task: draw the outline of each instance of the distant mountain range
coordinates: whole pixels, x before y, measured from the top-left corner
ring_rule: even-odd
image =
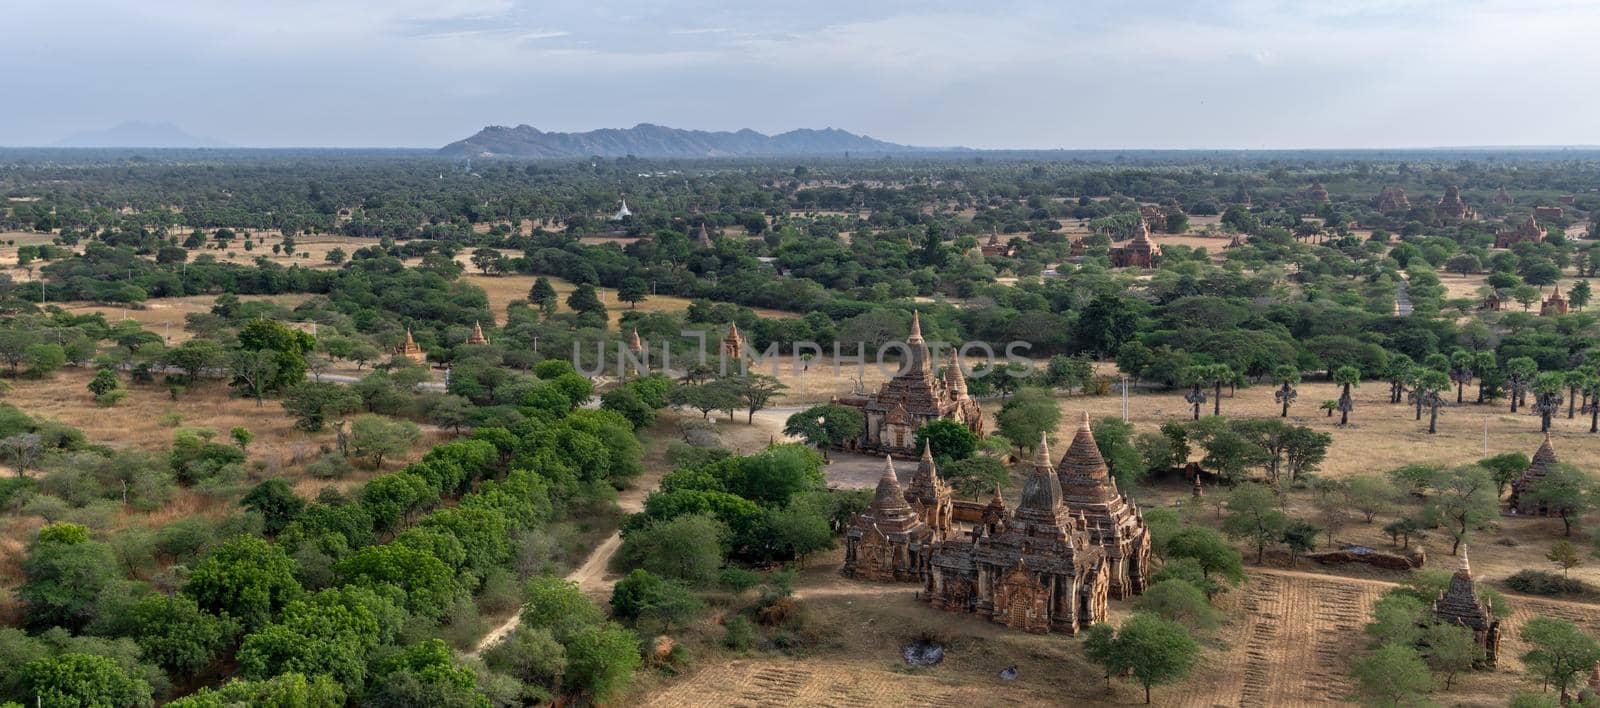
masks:
[[[622,157],[691,158],[907,152],[922,149],[883,141],[837,129],[800,129],[769,136],[746,128],[737,132],[686,130],[648,124],[640,124],[628,129],[603,129],[574,133],[544,132],[527,125],[513,127],[489,126],[470,137],[447,145],[439,151],[446,155],[545,158]]]
[[[95,148],[213,148],[228,147],[224,143],[195,136],[170,123],[151,123],[139,121],[129,121],[107,129],[84,131],[73,134],[55,143],[56,147]]]

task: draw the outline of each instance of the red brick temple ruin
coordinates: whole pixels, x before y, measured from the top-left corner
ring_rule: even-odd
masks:
[[[414,340],[412,332],[408,327],[404,342],[394,352],[394,357],[407,359],[417,363],[426,363],[426,354]]]
[[[1565,295],[1561,293],[1559,286],[1554,287],[1551,294],[1542,302],[1540,310],[1541,316],[1559,316],[1568,314],[1570,309],[1570,302]]]
[[[1432,609],[1435,619],[1441,622],[1461,626],[1472,631],[1475,644],[1482,649],[1482,659],[1473,663],[1476,668],[1493,667],[1497,661],[1500,636],[1499,620],[1494,617],[1487,602],[1477,595],[1467,555],[1467,548],[1464,543],[1460,550],[1460,566],[1452,576],[1448,588],[1435,602]]]
[[[1546,476],[1548,472],[1560,463],[1551,441],[1550,435],[1546,431],[1543,441],[1533,456],[1529,466],[1517,480],[1513,481],[1507,503],[1509,508],[1522,515],[1543,515],[1548,512],[1536,502],[1524,496],[1535,484]]]
[[[1087,521],[1091,539],[1105,550],[1107,558],[1110,598],[1122,600],[1143,593],[1149,584],[1150,568],[1151,538],[1138,510],[1118,489],[1099,451],[1093,436],[1088,413],[1083,412],[1081,423],[1067,452],[1056,467],[1063,502],[1070,511]]]
[[[1392,188],[1386,186],[1374,200],[1373,204],[1375,209],[1382,212],[1404,211],[1412,208],[1404,189],[1396,187]]]
[[[1444,195],[1436,205],[1436,211],[1440,218],[1448,220],[1476,220],[1476,213],[1461,197],[1457,186],[1452,185],[1446,188]]]
[[[1141,218],[1133,237],[1126,245],[1111,248],[1109,254],[1111,265],[1115,267],[1153,268],[1161,256],[1160,246],[1150,240],[1150,230],[1147,222]]]
[[[848,577],[879,582],[902,581],[920,581],[926,579],[929,558],[936,540],[934,531],[919,516],[902,491],[895,473],[892,458],[886,456],[884,472],[877,485],[874,497],[865,511],[853,516],[845,533],[846,556],[840,573]]]
[[[845,445],[845,449],[873,453],[889,453],[909,456],[919,452],[914,446],[917,432],[932,420],[947,419],[961,422],[980,437],[984,435],[985,425],[979,403],[968,394],[965,377],[956,361],[950,361],[942,377],[933,373],[930,350],[921,334],[920,314],[914,313],[909,337],[906,341],[910,354],[899,373],[881,386],[877,394],[869,397],[859,394],[853,394],[837,399],[838,404],[860,409],[865,419],[864,431]]]
[[[970,537],[946,541],[935,547],[922,599],[935,608],[955,612],[974,613],[1012,629],[1038,633],[1063,632],[1071,635],[1105,620],[1110,576],[1105,550],[1092,539],[1087,518],[1073,515],[1063,501],[1060,484],[1050,459],[1047,441],[1041,440],[1017,509],[994,532],[979,526]]]
[[[1534,216],[1530,216],[1514,229],[1497,231],[1495,238],[1495,248],[1509,248],[1518,243],[1539,243],[1543,241],[1544,235]]]

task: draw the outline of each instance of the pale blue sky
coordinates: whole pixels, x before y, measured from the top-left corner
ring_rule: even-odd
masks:
[[[1218,2],[918,2],[697,0],[7,0],[0,58],[10,103],[0,114],[0,145],[49,144],[72,132],[134,120],[175,123],[195,134],[242,146],[438,146],[490,124],[529,124],[544,130],[581,130],[646,122],[701,129],[836,127],[906,144],[986,147],[1392,147],[1599,143],[1600,5],[1570,0],[1329,0],[1311,3],[1229,0]]]

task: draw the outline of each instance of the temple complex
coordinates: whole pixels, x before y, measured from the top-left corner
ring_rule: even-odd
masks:
[[[405,341],[394,352],[395,357],[407,359],[417,363],[426,363],[426,354],[414,340],[411,329],[407,328]]]
[[[931,443],[926,442],[914,478],[905,491],[905,499],[917,516],[932,530],[936,540],[943,541],[952,535],[954,528],[954,513],[952,489],[938,474],[931,451]]]
[[[1017,510],[994,529],[979,526],[969,538],[947,540],[934,550],[922,599],[938,610],[973,613],[1010,628],[1036,633],[1063,632],[1071,635],[1105,620],[1109,583],[1105,550],[1093,541],[1085,518],[1073,516],[1061,499],[1061,488],[1045,442],[1042,438]]]
[[[485,335],[481,327],[481,322],[475,321],[473,330],[464,343],[468,345],[486,345],[490,344],[490,340]]]
[[[1515,244],[1524,242],[1539,243],[1543,241],[1544,235],[1534,216],[1530,216],[1514,229],[1497,231],[1495,238],[1495,248],[1509,248]]]
[[[1167,215],[1165,209],[1159,206],[1153,205],[1142,205],[1137,209],[1141,219],[1147,223],[1150,229],[1157,231],[1167,231]]]
[[[984,434],[985,426],[978,402],[968,394],[965,378],[957,361],[951,360],[943,376],[934,375],[929,349],[921,334],[920,315],[914,313],[909,337],[906,342],[910,355],[896,375],[881,386],[877,394],[869,397],[858,393],[838,398],[838,404],[861,409],[865,421],[864,430],[845,445],[845,449],[864,452],[912,455],[918,452],[914,447],[916,435],[923,425],[937,419],[951,419],[962,423],[980,437]]]
[[[1112,267],[1126,267],[1153,268],[1161,256],[1160,246],[1151,241],[1148,223],[1141,218],[1133,237],[1126,245],[1111,248],[1109,254]]]
[[[1462,626],[1472,631],[1475,644],[1482,650],[1482,658],[1474,662],[1475,668],[1493,667],[1497,661],[1500,636],[1499,620],[1494,617],[1487,602],[1477,595],[1467,555],[1467,548],[1464,543],[1460,550],[1460,566],[1452,576],[1448,587],[1433,605],[1432,611],[1436,621]]]
[[[1565,213],[1563,208],[1556,206],[1536,206],[1533,211],[1533,216],[1537,218],[1554,219],[1562,219]]]
[[[1536,502],[1524,496],[1529,490],[1560,462],[1553,448],[1550,435],[1546,432],[1542,443],[1535,453],[1529,466],[1517,480],[1513,481],[1507,506],[1517,513],[1527,515],[1543,515],[1547,511]]]
[[[1092,541],[1102,547],[1106,554],[1110,598],[1122,600],[1143,593],[1149,583],[1150,571],[1151,538],[1138,510],[1118,489],[1094,439],[1088,413],[1083,412],[1081,423],[1067,452],[1056,467],[1063,502],[1069,510],[1087,522]]]
[[[1568,314],[1570,307],[1570,302],[1562,293],[1558,285],[1552,289],[1552,293],[1541,303],[1540,316],[1558,316]]]
[[[844,535],[846,554],[841,573],[847,577],[876,581],[919,581],[925,579],[936,534],[921,518],[902,492],[895,473],[892,458],[886,456],[884,472],[877,485],[874,497],[865,511],[853,516]]]
[[[1403,188],[1392,188],[1386,186],[1374,200],[1374,208],[1381,212],[1405,211],[1412,207]]]
[[[984,257],[1010,257],[1014,255],[1016,251],[1015,246],[1008,240],[1005,242],[1000,242],[997,232],[992,232],[986,243],[980,247],[980,251]]]
[[[1440,218],[1451,220],[1476,220],[1476,213],[1460,196],[1458,187],[1453,185],[1446,188],[1444,195],[1436,205],[1436,211]]]

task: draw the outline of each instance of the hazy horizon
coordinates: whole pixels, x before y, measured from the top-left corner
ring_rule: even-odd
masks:
[[[1600,57],[1590,38],[1600,26],[1600,7],[1577,2],[1359,0],[1320,7],[1262,0],[1232,0],[1199,7],[1173,2],[1086,2],[1065,4],[1012,0],[984,4],[887,2],[866,6],[829,0],[798,7],[757,7],[717,0],[528,3],[520,0],[286,0],[272,3],[187,0],[161,2],[16,0],[6,14],[18,32],[0,48],[0,62],[25,69],[8,78],[29,109],[0,113],[0,146],[49,146],[71,135],[133,121],[174,124],[190,134],[240,147],[439,147],[491,125],[528,124],[545,131],[575,132],[648,123],[697,130],[836,128],[906,145],[995,149],[1419,149],[1442,147],[1590,146],[1600,142],[1587,117],[1600,107],[1587,75]]]

